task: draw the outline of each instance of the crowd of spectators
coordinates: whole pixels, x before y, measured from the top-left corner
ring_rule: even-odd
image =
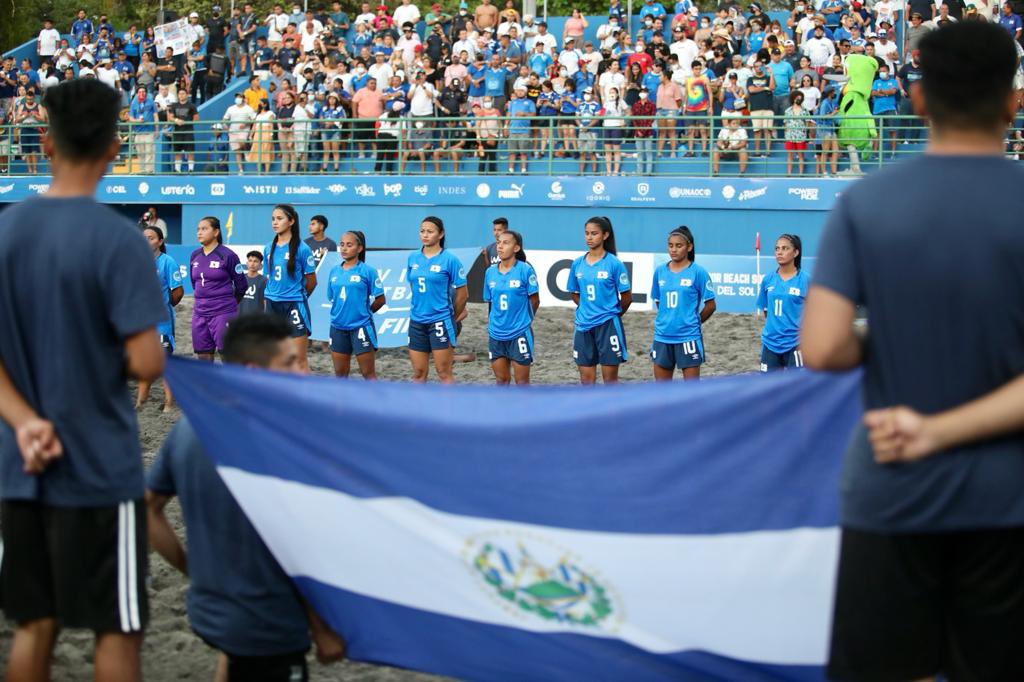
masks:
[[[28,161],[38,149],[36,123],[46,124],[39,100],[46,88],[66,78],[97,78],[121,92],[141,172],[153,172],[155,136],[165,134],[176,171],[195,169],[192,122],[198,119],[198,107],[238,76],[248,81],[222,118],[230,169],[239,172],[351,172],[353,161],[374,159],[376,172],[436,171],[473,160],[479,172],[527,170],[528,160],[550,154],[586,173],[623,174],[624,142],[639,174],[654,174],[656,158],[709,155],[716,171],[723,159],[736,160],[742,173],[750,158],[765,157],[775,148],[785,148],[788,172],[804,172],[805,155],[812,153],[817,174],[836,173],[839,153],[834,119],[849,54],[867,54],[882,60],[870,101],[873,115],[910,114],[909,92],[920,76],[915,47],[925,33],[949,21],[995,20],[1020,41],[1023,27],[1014,5],[965,4],[965,0],[797,0],[789,13],[770,17],[760,3],[725,0],[712,12],[702,14],[692,0],[678,0],[670,11],[655,0],[644,0],[631,30],[622,0],[612,0],[593,41],[585,39],[589,21],[575,9],[556,37],[542,18],[520,14],[512,0],[499,7],[486,0],[471,9],[464,0],[450,13],[436,2],[423,12],[412,0],[398,0],[397,6],[362,4],[351,14],[335,1],[330,8],[274,5],[269,15],[257,14],[251,4],[238,5],[226,17],[215,4],[205,22],[195,11],[188,16],[187,35],[192,48],[180,56],[157,45],[152,28],[119,30],[102,15],[93,21],[83,11],[61,31],[47,18],[37,40],[38,63],[6,61],[0,69],[0,109],[4,121],[26,125],[9,144]],[[897,139],[913,143],[924,131],[907,119]],[[897,143],[896,127],[889,125],[891,152]]]

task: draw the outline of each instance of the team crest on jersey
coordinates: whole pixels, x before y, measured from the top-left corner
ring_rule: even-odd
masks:
[[[236,264],[235,269],[235,273],[238,274],[242,274],[245,270],[245,269],[240,262],[239,264]]]
[[[799,288],[795,287],[790,287],[789,290],[789,295],[795,296],[799,296],[801,295],[801,291]]]
[[[543,538],[531,534],[497,531],[468,537],[462,553],[464,559],[478,579],[481,586],[502,609],[522,619],[561,625],[587,632],[615,633],[621,623],[623,610],[616,593],[597,573],[583,566],[581,561],[570,550],[554,545]]]
[[[374,284],[375,288],[382,288],[382,284],[381,280],[379,278],[375,279]]]
[[[597,279],[608,279],[610,274],[606,271],[598,271],[597,274]]]
[[[350,283],[355,282],[359,282],[362,278],[358,275],[351,275],[350,278]]]
[[[429,267],[429,271],[437,273],[437,272],[441,272],[441,266],[439,265],[432,265]]]
[[[624,272],[620,274],[619,280],[622,285],[628,285],[629,281],[628,279],[628,275]]]
[[[307,257],[307,266],[311,268],[315,267],[316,263],[316,258],[312,255],[311,255]]]
[[[509,285],[510,288],[520,288],[521,284],[521,281],[516,279],[512,279],[514,280],[510,280]]]
[[[218,261],[210,261],[208,266],[212,269],[219,269],[220,267],[220,262]]]
[[[680,286],[684,287],[688,287],[692,286],[693,280],[684,278],[685,279],[681,279]]]
[[[528,281],[528,283],[532,286],[537,286],[537,278],[535,274],[530,274]]]

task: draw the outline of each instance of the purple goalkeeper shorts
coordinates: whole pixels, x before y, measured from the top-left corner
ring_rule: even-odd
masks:
[[[237,316],[237,312],[209,315],[193,314],[192,323],[192,330],[193,348],[195,353],[212,353],[223,350],[226,331],[229,323]]]

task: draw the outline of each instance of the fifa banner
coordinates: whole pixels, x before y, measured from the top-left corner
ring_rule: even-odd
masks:
[[[827,655],[839,541],[837,486],[844,444],[859,417],[858,374],[784,373],[730,377],[699,382],[628,384],[600,388],[413,385],[290,375],[170,358],[167,374],[176,396],[229,489],[300,591],[347,642],[350,658],[474,680],[821,680]],[[276,416],[267,420],[264,403],[237,399],[241,395],[275,395]],[[778,395],[786,395],[786,411],[778,411]]]
[[[411,306],[411,290],[406,279],[406,265],[410,251],[373,251],[368,254],[368,263],[376,269],[385,291],[386,305],[374,315],[380,348],[395,348],[407,345],[409,317]],[[330,340],[330,312],[331,304],[327,297],[327,277],[331,269],[341,261],[338,252],[326,253],[317,269],[318,283],[309,300],[312,322],[311,326],[312,338],[318,340]],[[193,293],[188,271],[188,265],[191,252],[195,249],[195,245],[167,245],[167,252],[178,263],[186,295]],[[463,264],[467,273],[481,252],[480,248],[449,249]],[[227,244],[239,257],[244,268],[247,253],[254,250],[262,252],[264,245],[243,245]]]
[[[176,21],[163,24],[154,27],[154,36],[158,54],[163,55],[166,48],[171,46],[174,55],[179,55],[187,52],[190,46],[188,41],[187,20],[183,18]]]

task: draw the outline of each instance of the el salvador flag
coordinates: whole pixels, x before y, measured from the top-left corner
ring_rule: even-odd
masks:
[[[475,680],[820,680],[827,655],[839,537],[837,480],[847,437],[859,417],[858,375],[825,375],[802,372],[722,378],[696,384],[634,384],[603,388],[553,387],[508,388],[370,383],[278,374],[172,359],[167,372],[176,395],[222,477],[280,563],[325,620],[348,641],[349,657]],[[274,396],[272,414],[267,403],[242,396]]]

